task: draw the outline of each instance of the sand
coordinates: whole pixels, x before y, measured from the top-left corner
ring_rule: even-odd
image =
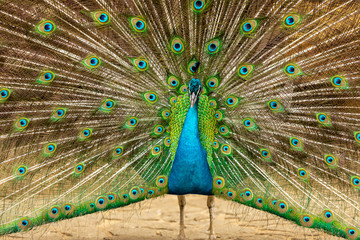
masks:
[[[37,227],[27,232],[13,234],[1,237],[5,239],[81,239],[124,240],[141,240],[146,239],[155,240],[168,240],[177,239],[179,224],[179,210],[176,196],[168,195],[157,199],[145,201],[122,208],[92,214],[76,218],[66,220]],[[296,240],[305,239],[310,240],[317,239],[330,240],[341,239],[316,230],[303,228],[291,222],[274,215],[224,200],[216,199],[215,212],[215,227],[217,239],[222,240],[245,240],[249,239],[256,240]],[[185,221],[186,227],[185,232],[188,240],[197,240],[208,239],[208,235],[209,217],[206,202],[207,196],[191,195],[186,197],[187,203],[185,210]]]

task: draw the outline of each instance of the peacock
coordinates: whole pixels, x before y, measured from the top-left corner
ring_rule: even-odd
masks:
[[[40,225],[119,207],[169,194],[177,195],[180,209],[180,226],[179,239],[185,239],[184,222],[185,194],[207,195],[210,219],[210,240],[217,239],[213,225],[215,196],[280,216],[304,227],[320,229],[333,235],[353,240],[360,238],[360,1],[353,0],[89,0],[1,0],[0,13],[0,235],[29,230]]]

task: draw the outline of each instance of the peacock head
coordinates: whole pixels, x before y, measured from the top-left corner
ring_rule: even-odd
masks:
[[[191,105],[191,109],[194,106],[201,92],[202,88],[200,80],[197,78],[192,78],[189,84],[189,94]]]

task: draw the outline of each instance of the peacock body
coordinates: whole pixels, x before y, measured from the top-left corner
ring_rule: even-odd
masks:
[[[350,239],[359,239],[360,205],[360,174],[359,71],[360,3],[356,0],[269,0],[259,1],[237,0],[124,0],[118,1],[17,0],[3,2],[0,6],[0,174],[0,234],[22,231],[47,223],[122,206],[167,194],[209,194],[208,208],[213,209],[212,195],[272,213],[306,227],[321,229],[331,234]],[[186,199],[178,198],[182,212]]]

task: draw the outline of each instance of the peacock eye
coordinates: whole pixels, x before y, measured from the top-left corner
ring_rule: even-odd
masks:
[[[300,179],[306,180],[309,179],[309,175],[307,171],[305,169],[301,168],[299,168],[297,174],[298,172],[298,177],[299,175]]]
[[[284,110],[284,108],[278,100],[271,100],[267,102],[267,104],[272,112],[276,113],[281,112],[285,111]]]
[[[218,76],[215,76],[208,78],[206,82],[206,86],[210,89],[208,90],[214,90],[218,88],[220,81]]]
[[[78,138],[80,141],[90,138],[92,134],[92,129],[90,128],[85,128],[81,130],[80,131],[78,137]]]
[[[110,99],[105,99],[104,101],[103,99],[101,106],[100,105],[100,110],[104,112],[109,112],[114,108],[116,104],[114,100]]]
[[[221,49],[221,40],[218,38],[216,38],[211,40],[206,44],[206,48],[207,52],[211,55],[212,54],[218,53]]]
[[[96,56],[93,55],[91,56],[86,57],[83,61],[84,66],[90,69],[93,69],[99,67],[101,63],[100,59]]]
[[[40,73],[37,79],[37,82],[41,84],[47,84],[51,83],[54,79],[55,78],[55,74],[51,71],[44,71]]]
[[[145,32],[146,30],[146,23],[145,19],[144,19],[141,17],[132,17],[131,19],[130,17],[130,22],[133,29],[134,30],[137,32]]]
[[[188,64],[187,71],[188,69],[188,73],[192,74],[192,75],[199,71],[199,65],[200,65],[199,61],[197,61],[194,57]]]
[[[110,23],[110,18],[109,14],[103,11],[95,11],[97,12],[93,12],[92,15],[93,18],[98,25],[105,25],[109,23]]]
[[[231,148],[228,144],[223,144],[221,148],[221,152],[226,155],[230,155],[232,153],[232,149]]]
[[[254,19],[249,19],[251,20],[244,21],[241,25],[241,33],[245,35],[248,35],[252,33],[257,29],[259,22],[258,20]]]
[[[360,177],[356,176],[352,176],[351,178],[351,182],[352,186],[358,189],[360,189]]]
[[[154,92],[150,91],[145,93],[144,92],[143,97],[148,103],[153,104],[157,102],[158,98],[157,94]]]
[[[167,80],[168,88],[171,89],[176,89],[179,85],[179,80],[176,76],[172,75],[168,76]]]
[[[85,165],[82,163],[78,164],[77,164],[74,169],[75,174],[79,174],[83,172],[85,169]]]
[[[19,166],[15,172],[16,175],[19,176],[24,176],[27,172],[27,167],[25,166]]]
[[[203,11],[206,5],[206,1],[204,0],[194,0],[192,4],[192,8],[194,12],[199,12]]]
[[[227,97],[225,101],[226,106],[230,107],[231,108],[232,108],[238,105],[239,103],[239,98],[235,96],[231,95]]]
[[[139,122],[137,118],[133,117],[129,117],[127,121],[125,122],[124,127],[129,129],[133,129],[137,126]]]
[[[332,124],[330,118],[327,114],[323,113],[317,113],[316,116],[317,120],[321,125],[326,126],[332,126]]]
[[[163,134],[164,132],[164,127],[161,125],[155,125],[155,127],[153,129],[152,134],[155,136],[159,136]]]
[[[330,80],[333,86],[338,89],[347,89],[349,87],[346,78],[338,75],[334,75],[336,76],[333,76]]]
[[[62,117],[64,114],[64,110],[60,109],[56,111],[57,115],[60,117]]]
[[[290,144],[293,149],[300,151],[303,149],[303,144],[301,140],[299,138],[295,137],[290,137]]]
[[[300,15],[293,13],[286,15],[283,19],[283,26],[287,27],[288,28],[292,28],[299,24],[300,23],[302,19]]]
[[[21,118],[17,120],[16,119],[14,126],[16,131],[21,131],[28,127],[29,123],[29,119],[25,118]]]
[[[57,145],[54,143],[49,143],[46,145],[45,146],[43,150],[43,155],[45,156],[49,156],[53,155],[56,150]]]
[[[36,27],[36,31],[41,34],[45,35],[49,35],[55,31],[56,27],[54,23],[52,21],[48,20],[42,20]]]
[[[7,100],[10,96],[11,93],[9,89],[3,88],[4,89],[0,89],[0,102]]]
[[[293,63],[290,63],[286,65],[283,70],[287,76],[288,75],[290,77],[294,77],[300,75],[304,74],[303,73],[299,66],[297,66],[297,65]]]
[[[240,77],[245,80],[249,80],[251,77],[255,67],[253,64],[242,64],[244,65],[240,65],[237,71],[239,77]]]
[[[157,145],[153,147],[151,151],[151,154],[154,158],[154,156],[158,156],[161,152],[161,146],[159,145]]]
[[[132,59],[132,62],[136,70],[140,71],[144,71],[148,69],[149,67],[149,65],[147,60],[143,58],[135,58],[137,59]]]
[[[182,39],[178,37],[174,37],[171,41],[171,49],[173,53],[178,54],[182,53],[184,50],[184,44]]]
[[[325,163],[329,166],[333,168],[337,167],[337,160],[335,156],[330,154],[326,155],[325,156]]]

